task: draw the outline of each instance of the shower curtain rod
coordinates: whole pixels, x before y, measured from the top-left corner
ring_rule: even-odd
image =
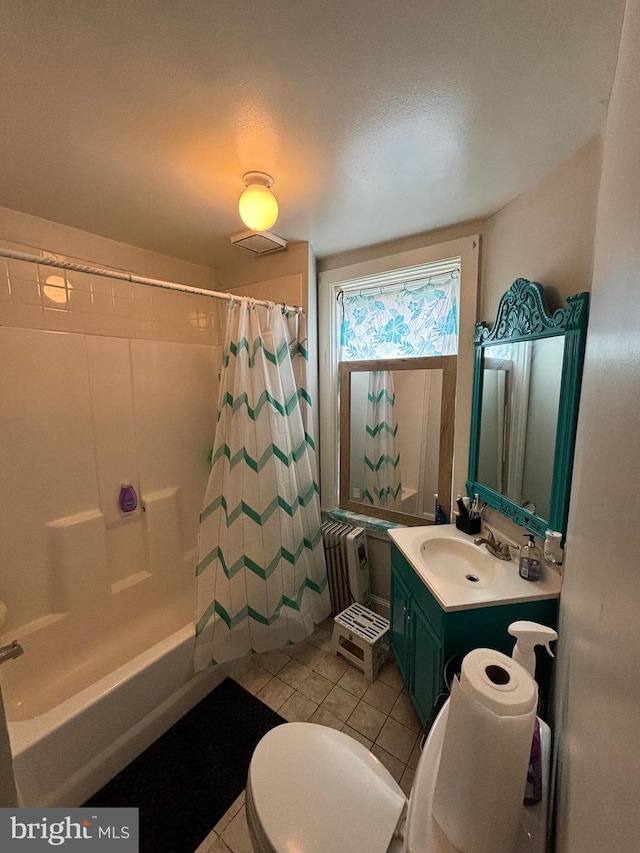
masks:
[[[0,247],[0,257],[2,257],[86,273],[100,276],[113,278],[154,287],[233,301],[240,301],[249,299],[257,305],[268,306],[274,303],[263,300],[184,285],[163,280],[149,278],[130,273],[106,269],[68,261],[49,256],[40,256],[7,249]],[[284,303],[278,303],[286,311],[303,310],[298,306],[290,306]]]

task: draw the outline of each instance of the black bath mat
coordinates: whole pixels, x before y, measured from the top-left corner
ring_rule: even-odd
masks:
[[[248,769],[253,750],[264,734],[285,720],[228,677],[214,690],[106,785],[84,804],[99,807],[127,806],[140,808],[140,853],[193,853],[246,786]]]

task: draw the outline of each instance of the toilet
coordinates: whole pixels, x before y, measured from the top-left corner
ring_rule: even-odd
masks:
[[[376,757],[357,741],[344,733],[313,723],[287,723],[273,729],[258,743],[250,764],[246,793],[247,824],[255,853],[457,853],[431,815],[431,805],[448,712],[448,702],[438,716],[429,734],[416,769],[413,786],[408,800],[391,775]],[[523,806],[521,829],[514,853],[544,853],[546,846],[547,805],[550,732],[546,724],[540,720],[543,773],[543,800],[534,806]]]

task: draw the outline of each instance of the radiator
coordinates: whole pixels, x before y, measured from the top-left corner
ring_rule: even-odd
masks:
[[[370,579],[365,530],[361,528],[329,520],[323,523],[322,531],[330,595],[333,613],[338,614],[355,602],[366,605],[370,598]]]

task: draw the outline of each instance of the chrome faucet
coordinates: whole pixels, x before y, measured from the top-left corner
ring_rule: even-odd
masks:
[[[497,540],[491,530],[487,527],[487,537],[479,537],[474,540],[475,544],[479,546],[485,544],[489,552],[498,559],[505,561],[512,561],[511,548],[518,548],[510,543]]]
[[[8,660],[17,658],[23,654],[24,650],[15,639],[13,642],[7,645],[0,647],[0,664],[1,664]]]

